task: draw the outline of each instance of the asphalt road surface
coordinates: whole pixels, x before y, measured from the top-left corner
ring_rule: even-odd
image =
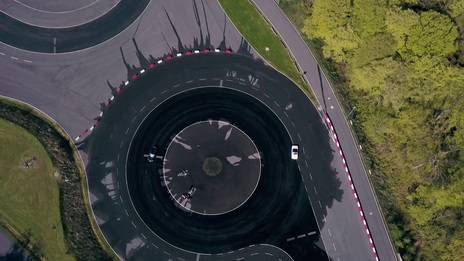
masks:
[[[123,19],[128,26],[104,43],[99,35],[93,43],[65,41],[50,35],[38,41],[34,32],[31,36],[18,21],[15,25],[23,33],[17,46],[8,43],[9,39],[1,37],[12,32],[3,22],[0,26],[0,41],[7,44],[0,44],[0,60],[2,67],[0,74],[0,94],[26,102],[42,110],[58,122],[73,138],[93,124],[111,95],[116,95],[117,87],[142,68],[161,58],[187,50],[219,47],[223,50],[229,48],[238,53],[256,57],[255,53],[228,20],[216,1],[193,1],[173,0],[169,1],[151,1],[138,21],[128,16]],[[268,68],[255,71],[250,60],[244,64],[231,62],[237,69],[218,72],[217,77],[205,79],[213,81],[210,85],[225,86],[248,92],[265,103],[274,111],[286,127],[293,141],[300,144],[299,169],[324,240],[310,231],[296,231],[285,240],[290,253],[305,253],[313,242],[316,254],[325,249],[333,260],[369,260],[370,249],[364,247],[369,245],[364,233],[362,221],[357,218],[356,203],[351,195],[345,196],[343,191],[351,191],[341,163],[321,119],[303,92],[293,85],[282,84],[274,79],[282,76]],[[107,175],[97,180],[103,188],[92,191],[95,215],[110,243],[121,256],[128,260],[170,260],[172,246],[149,235],[142,235],[136,231],[125,234],[120,230],[122,226],[142,226],[123,219],[124,215],[136,216],[135,212],[106,213],[102,210],[104,198],[111,198],[113,203],[118,205],[127,202],[128,196],[117,187],[117,182],[111,183],[114,174],[119,175],[119,168],[111,166],[120,157],[110,158],[104,166]],[[278,248],[263,243],[232,252],[239,258],[246,256],[266,260],[271,254],[278,259],[287,260],[288,256]],[[190,78],[174,77],[184,89],[207,85],[202,77]],[[89,48],[59,55],[49,55],[24,51],[37,46],[47,52],[65,52],[66,48]],[[129,109],[124,107],[119,110],[120,115],[130,112],[135,114],[144,107],[143,103],[155,104],[152,97]],[[88,139],[80,145],[80,153],[85,163],[90,166],[94,160],[88,157]],[[203,260],[214,259],[219,255],[190,254],[182,252],[188,261],[199,257]],[[175,94],[173,86],[158,91],[157,99]],[[88,33],[106,35],[106,27],[97,27],[97,33],[89,28]],[[108,152],[128,145],[111,143]],[[115,230],[108,229],[114,223],[118,224]],[[159,245],[154,246],[150,240],[158,240]],[[166,250],[150,252],[149,248]],[[111,105],[116,105],[119,95]],[[95,177],[89,176],[90,184]],[[223,255],[227,259],[230,251]],[[121,218],[121,224],[115,217]],[[118,198],[121,192],[124,197]],[[221,65],[217,69],[226,68]],[[103,127],[99,125],[95,131]]]
[[[293,97],[285,91],[292,87],[298,89],[293,83],[260,62],[241,55],[212,53],[194,55],[173,59],[151,69],[138,77],[116,97],[105,112],[97,128],[77,147],[89,154],[90,160],[87,170],[93,210],[103,233],[118,254],[125,260],[138,260],[141,256],[167,253],[190,261],[198,253],[209,254],[218,259],[232,260],[242,258],[240,249],[253,246],[255,252],[264,256],[266,250],[261,249],[262,244],[273,245],[284,250],[295,260],[327,260],[323,244],[320,240],[317,224],[301,178],[303,174],[296,163],[290,160],[289,149],[292,142],[280,119],[265,104],[250,95],[268,97],[274,90],[276,96]],[[263,154],[263,176],[253,196],[240,208],[227,214],[215,217],[187,213],[174,205],[163,184],[159,174],[162,167],[162,156],[172,136],[188,125],[209,118],[225,118],[249,135]],[[312,135],[310,142],[318,143],[321,137],[325,137],[325,149],[318,152],[318,156],[306,160],[311,164],[318,163],[310,168],[326,176],[330,176],[330,159],[333,152],[328,147],[330,139],[317,111],[310,103],[307,109],[312,118],[303,119],[304,123],[312,122],[321,136]],[[156,163],[151,165],[143,156],[152,144],[156,144],[160,149]],[[270,90],[263,96],[261,88]],[[127,167],[127,186],[124,174]],[[251,254],[246,260],[253,260]],[[330,183],[325,186],[336,186]],[[137,246],[129,248],[133,243]],[[207,86],[218,87],[201,88]]]
[[[346,119],[335,96],[333,91],[324,74],[317,63],[313,55],[299,34],[281,10],[273,0],[253,0],[273,25],[276,30],[284,40],[302,69],[307,72],[306,76],[316,96],[324,111],[330,116],[331,120],[335,127],[345,157],[360,201],[364,212],[366,213],[365,217],[380,260],[384,261],[389,260],[396,260],[396,253],[392,245],[372,190],[368,180],[366,171],[363,166],[361,159]],[[352,241],[351,246],[355,248],[359,242]],[[349,218],[361,218],[355,216]],[[340,168],[341,173],[343,168]]]

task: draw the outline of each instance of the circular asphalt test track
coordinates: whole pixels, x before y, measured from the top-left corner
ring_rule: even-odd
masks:
[[[258,245],[265,247],[273,245],[291,252],[294,260],[327,260],[324,250],[313,245],[319,233],[315,219],[302,182],[297,163],[290,159],[291,138],[283,123],[267,105],[252,96],[260,88],[254,71],[259,68],[261,83],[277,87],[294,83],[261,62],[241,55],[220,53],[210,53],[185,56],[165,62],[139,76],[123,89],[105,111],[96,129],[77,146],[90,155],[87,170],[92,208],[103,233],[114,250],[126,260],[154,260],[145,255],[135,258],[128,247],[136,238],[139,243],[134,249],[152,251],[164,248],[172,257],[173,251],[200,254],[209,260],[235,260],[241,257],[238,249]],[[163,170],[166,161],[164,157],[169,146],[179,133],[192,124],[214,120],[226,122],[244,132],[257,148],[261,167],[259,182],[251,197],[235,210],[219,215],[206,215],[195,213],[179,206],[166,186]],[[291,260],[288,254],[276,248],[276,255],[254,253],[245,260]],[[299,231],[315,232],[315,236],[302,238],[299,244],[289,245],[286,239]],[[148,162],[146,155],[152,146],[158,147],[154,163]],[[243,185],[237,185],[238,194]],[[158,242],[163,242],[164,247],[160,247]],[[228,76],[233,79],[220,80]],[[202,203],[208,205],[207,198]],[[156,241],[158,245],[149,243]]]
[[[56,29],[52,28],[47,28],[30,25],[22,22],[0,11],[0,41],[11,46],[25,50],[42,53],[63,53],[70,52],[92,47],[112,38],[132,24],[143,12],[151,0],[121,0],[118,4],[104,15],[88,23],[73,27]]]

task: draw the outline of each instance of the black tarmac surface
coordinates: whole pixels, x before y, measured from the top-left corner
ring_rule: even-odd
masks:
[[[102,230],[119,255],[128,260],[137,260],[141,256],[160,251],[189,260],[188,255],[178,247],[194,253],[213,254],[217,260],[234,260],[241,257],[240,249],[252,246],[258,254],[249,256],[246,260],[259,260],[259,254],[264,256],[260,244],[271,244],[284,250],[296,260],[328,260],[319,238],[319,231],[296,162],[290,160],[289,149],[292,142],[280,119],[264,104],[246,92],[257,93],[261,85],[279,90],[293,84],[260,62],[240,55],[211,53],[179,58],[162,64],[134,80],[128,88],[124,89],[105,112],[97,128],[78,147],[90,154],[90,162],[87,168],[93,210]],[[209,118],[225,118],[249,135],[263,154],[262,178],[253,196],[239,209],[221,216],[202,216],[185,212],[174,205],[158,174],[162,167],[160,160],[148,171],[143,167],[137,172],[138,166],[147,162],[143,155],[151,144],[141,143],[131,138],[136,134],[148,131],[153,140],[167,140],[187,125]],[[328,145],[327,133],[317,113],[313,107],[313,124],[317,125]],[[164,123],[155,132],[144,128],[142,123],[154,120]],[[128,190],[124,171],[127,166]],[[319,164],[324,165],[319,157],[314,157]],[[277,260],[268,254],[266,260]],[[261,83],[257,84],[257,75],[261,76]],[[161,145],[160,154],[164,153]],[[330,176],[330,171],[324,175]]]

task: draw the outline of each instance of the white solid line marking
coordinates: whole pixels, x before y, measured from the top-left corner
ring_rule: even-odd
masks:
[[[329,230],[328,228],[328,232],[331,237],[331,235],[330,228]]]
[[[120,148],[122,148],[123,142],[124,141],[121,141]]]
[[[333,244],[334,250],[337,251],[334,243]]]
[[[135,224],[133,223],[135,222],[131,222],[134,227],[137,228]]]
[[[11,56],[12,59],[18,60],[18,58]]]
[[[160,93],[162,94],[168,91],[166,90],[168,89],[164,90],[163,92]]]
[[[318,200],[320,207],[321,209],[322,207],[320,200],[319,202]]]
[[[316,195],[317,193],[316,187],[315,186],[314,189]]]
[[[158,248],[158,246],[156,246],[156,245],[152,243],[152,245],[156,248]]]
[[[299,165],[298,166],[299,171],[301,171],[301,169]]]
[[[308,166],[308,164],[306,160],[305,159],[305,164],[307,168]]]
[[[151,102],[157,98],[155,97],[151,99],[150,102]]]
[[[143,106],[140,111],[141,112],[147,107],[145,106]]]
[[[136,115],[132,121],[132,123],[135,121],[136,117]]]
[[[279,108],[280,106],[275,100],[274,102]]]
[[[190,83],[194,81],[192,80],[188,80],[190,81],[186,81],[186,83]]]
[[[313,180],[311,173],[308,175],[310,175],[310,179]]]
[[[200,257],[200,254],[197,254],[196,261],[199,261]]]
[[[298,133],[299,140],[301,141],[302,140],[300,134]]]
[[[143,236],[146,240],[148,238],[142,233],[141,232],[142,238]]]
[[[265,93],[263,93],[265,97],[266,96],[268,98],[270,98],[270,96]]]
[[[266,255],[273,256],[273,254],[269,253],[265,253]]]
[[[32,63],[32,61],[28,60],[23,60],[28,63]]]
[[[306,236],[306,234],[302,234],[296,237],[299,238],[297,239],[302,238]]]
[[[121,203],[123,203],[123,200],[121,195],[120,198]]]
[[[126,209],[125,208],[125,212],[128,217],[129,215]]]

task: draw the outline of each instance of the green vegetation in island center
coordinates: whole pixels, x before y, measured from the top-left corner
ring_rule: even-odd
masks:
[[[220,4],[232,22],[250,45],[270,64],[295,82],[305,91],[313,102],[317,105],[318,103],[309,85],[301,80],[301,76],[303,72],[297,70],[294,63],[290,57],[288,50],[284,47],[280,37],[275,34],[271,25],[264,21],[264,17],[257,11],[256,7],[247,0],[219,0]]]
[[[37,256],[42,257],[47,260],[75,260],[67,253],[60,216],[59,203],[59,189],[55,175],[59,175],[54,169],[50,158],[41,143],[31,134],[24,129],[4,119],[0,119],[0,225],[5,227],[7,231],[13,231],[26,240],[30,240],[30,245]]]
[[[203,164],[203,169],[205,173],[209,176],[215,176],[221,172],[222,168],[222,164],[220,160],[218,158],[214,157],[210,157],[206,159],[205,160]]]

